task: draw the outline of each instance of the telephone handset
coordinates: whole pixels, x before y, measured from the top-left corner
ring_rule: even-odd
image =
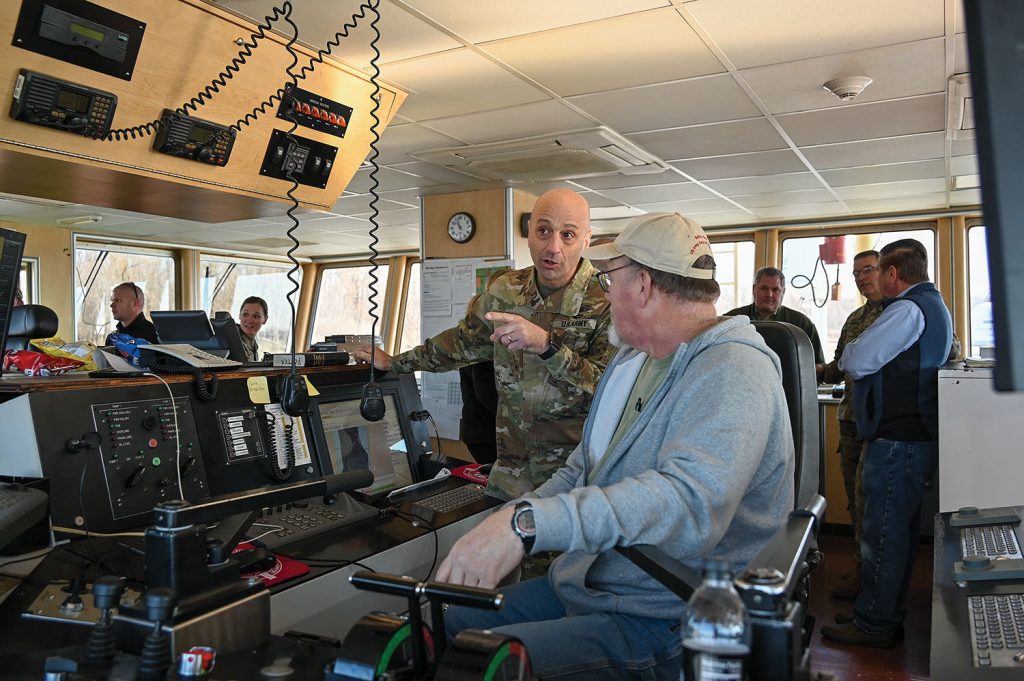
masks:
[[[217,395],[218,379],[216,374],[212,374],[208,382],[204,377],[203,370],[208,370],[240,366],[240,362],[224,359],[208,353],[186,344],[168,344],[164,345],[139,345],[139,362],[155,373],[192,374],[195,380],[196,391],[199,399],[205,402],[213,401]]]

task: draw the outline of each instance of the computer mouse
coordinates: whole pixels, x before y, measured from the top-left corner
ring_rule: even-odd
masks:
[[[273,568],[276,564],[277,560],[272,551],[262,547],[254,547],[252,548],[240,550],[233,554],[233,557],[239,561],[239,567],[242,574],[260,573]]]

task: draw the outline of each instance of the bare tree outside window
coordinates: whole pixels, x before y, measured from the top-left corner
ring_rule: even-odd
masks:
[[[370,306],[370,266],[344,266],[324,269],[321,275],[312,327],[311,342],[321,342],[327,335],[342,334],[370,335],[372,320],[369,314]],[[389,265],[378,266],[376,290],[377,315],[381,320],[384,316],[384,296],[388,285]],[[377,323],[376,335],[383,335],[381,324]]]

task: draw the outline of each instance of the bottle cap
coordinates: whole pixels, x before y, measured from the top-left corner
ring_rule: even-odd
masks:
[[[705,578],[731,579],[732,575],[732,568],[729,562],[722,559],[713,557],[705,559],[704,564],[703,571]]]
[[[186,652],[181,653],[179,660],[178,671],[179,676],[186,677],[195,677],[204,676],[210,673],[214,668],[216,656],[215,650],[211,647],[193,646]]]

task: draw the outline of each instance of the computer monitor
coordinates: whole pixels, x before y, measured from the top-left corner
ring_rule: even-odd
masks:
[[[247,359],[238,326],[228,312],[217,312],[215,317],[211,321],[219,348],[227,351],[226,358],[244,363]]]
[[[0,351],[6,347],[7,334],[9,330],[11,311],[20,278],[21,262],[24,250],[26,238],[25,234],[6,229],[0,228]]]
[[[187,344],[221,357],[226,357],[228,351],[221,346],[217,339],[209,318],[204,310],[185,310],[181,311],[152,311],[152,320],[161,343]]]
[[[410,410],[402,394],[410,387],[394,377],[380,381],[387,411],[382,421],[370,422],[361,416],[359,408],[362,390],[362,383],[321,389],[321,394],[313,399],[311,427],[322,468],[326,472],[338,473],[368,468],[374,475],[374,485],[358,491],[367,496],[375,497],[416,482],[415,473],[419,457],[423,451],[421,441],[429,442],[424,433],[417,434],[407,415],[419,406],[414,382],[410,383],[413,394],[407,398],[417,403]]]

